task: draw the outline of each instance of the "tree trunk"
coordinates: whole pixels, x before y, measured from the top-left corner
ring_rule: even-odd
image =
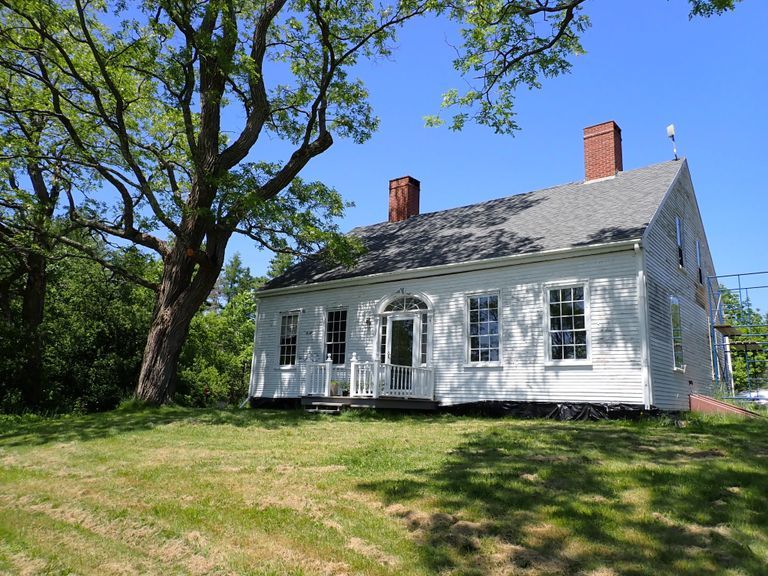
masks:
[[[216,256],[215,261],[196,265],[189,253],[182,246],[176,246],[164,261],[163,275],[156,301],[147,341],[144,352],[136,395],[136,399],[151,405],[160,405],[171,400],[174,392],[177,364],[183,346],[186,340],[192,319],[214,286],[223,262],[223,248],[220,257]]]
[[[23,340],[23,366],[21,375],[22,393],[24,404],[29,408],[37,408],[41,405],[43,394],[42,343],[41,327],[44,313],[47,277],[46,276],[46,256],[37,252],[31,252],[27,258],[27,277],[23,295],[22,312]]]

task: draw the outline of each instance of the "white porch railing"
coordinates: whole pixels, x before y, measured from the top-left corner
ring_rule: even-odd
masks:
[[[348,394],[352,397],[366,397],[370,398],[389,397],[423,399],[434,400],[434,374],[432,368],[404,366],[373,362],[359,362],[355,354],[353,354],[349,367],[333,365],[330,356],[325,362],[308,364],[306,380],[303,390],[304,395],[331,396]]]

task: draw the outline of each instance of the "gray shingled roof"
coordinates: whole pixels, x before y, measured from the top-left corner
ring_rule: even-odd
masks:
[[[317,259],[310,259],[298,264],[265,285],[264,289],[314,283],[379,273],[480,260],[504,256],[599,244],[640,238],[684,163],[680,161],[670,161],[620,173],[616,177],[597,181],[573,183],[442,211],[422,214],[399,222],[386,222],[354,229],[349,233],[360,238],[368,250],[351,269],[328,265]]]

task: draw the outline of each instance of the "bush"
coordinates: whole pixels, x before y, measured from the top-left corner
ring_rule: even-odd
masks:
[[[249,290],[236,295],[218,312],[210,310],[198,313],[192,323],[187,341],[183,349],[179,364],[177,392],[175,398],[178,403],[191,406],[207,406],[222,403],[235,404],[246,397],[254,326],[252,316],[255,310],[253,293]]]

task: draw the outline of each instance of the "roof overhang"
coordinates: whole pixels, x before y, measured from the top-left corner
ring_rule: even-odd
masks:
[[[358,285],[367,285],[402,280],[447,275],[539,262],[633,250],[643,242],[639,237],[623,241],[572,247],[522,254],[518,254],[482,260],[448,264],[372,274],[306,284],[260,290],[256,294],[256,298],[311,292]]]

